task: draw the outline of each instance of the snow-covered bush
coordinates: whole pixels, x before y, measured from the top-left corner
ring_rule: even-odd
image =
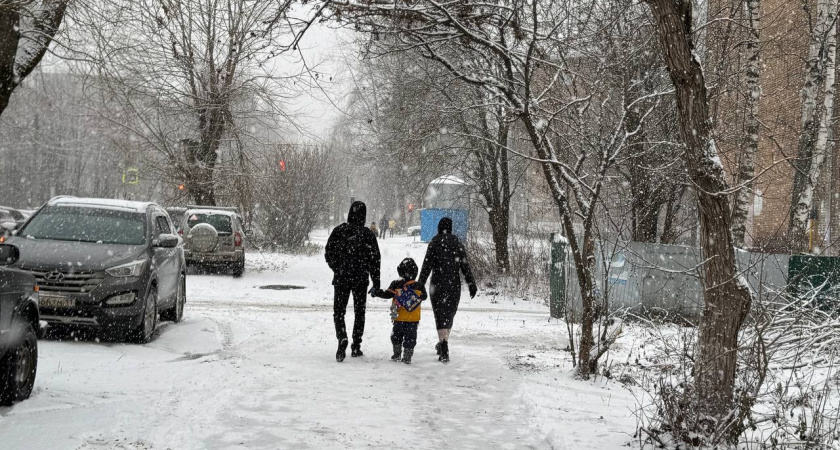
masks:
[[[796,296],[779,293],[755,304],[740,337],[736,390],[729,414],[720,422],[697,414],[693,399],[696,344],[696,328],[646,321],[646,341],[628,364],[621,381],[642,386],[652,401],[638,408],[640,438],[650,443],[670,448],[719,448],[728,446],[749,449],[840,449],[840,373],[837,366],[840,354],[840,316],[823,310],[815,300],[818,289],[813,289],[808,294]]]

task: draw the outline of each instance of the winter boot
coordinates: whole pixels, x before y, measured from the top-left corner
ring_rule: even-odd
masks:
[[[355,357],[361,357],[364,355],[360,348],[361,347],[353,347],[351,350],[351,357],[357,358]]]
[[[336,358],[337,362],[343,362],[346,356],[346,350],[348,345],[348,341],[347,339],[343,339],[341,340],[340,340],[338,345],[338,349],[336,353]]]
[[[441,343],[439,340],[439,342],[435,344],[436,355],[440,356],[441,352]]]
[[[402,356],[402,349],[401,345],[397,344],[398,345],[393,345],[393,350],[394,352],[391,358],[392,361],[400,361]]]
[[[413,349],[404,349],[403,353],[402,362],[406,364],[411,364],[411,359],[413,355]]]
[[[448,342],[449,341],[445,340],[441,342],[440,347],[440,352],[439,361],[443,362],[445,363],[450,361],[449,353]]]

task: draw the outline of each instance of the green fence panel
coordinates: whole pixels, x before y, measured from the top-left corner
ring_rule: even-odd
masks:
[[[566,292],[566,272],[565,267],[567,242],[561,235],[552,233],[550,243],[551,247],[550,266],[549,270],[550,276],[550,317],[560,319],[564,317],[564,310],[566,302],[565,296]]]
[[[838,311],[840,295],[840,257],[815,256],[807,255],[791,255],[788,272],[789,281],[788,293],[803,298],[813,298],[819,308],[824,311]]]

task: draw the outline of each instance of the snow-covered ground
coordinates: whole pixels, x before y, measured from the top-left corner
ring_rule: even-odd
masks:
[[[156,340],[145,346],[87,340],[77,342],[41,341],[38,375],[34,397],[11,408],[0,408],[0,449],[96,449],[337,448],[437,448],[474,449],[499,448],[612,449],[627,445],[637,424],[633,415],[636,399],[619,383],[602,379],[586,382],[573,380],[564,324],[549,320],[547,307],[539,301],[500,301],[493,303],[481,294],[471,301],[465,291],[451,339],[452,362],[439,364],[433,348],[436,334],[428,306],[421,323],[413,365],[390,362],[390,324],[386,300],[369,299],[363,357],[336,364],[330,274],[321,253],[306,256],[251,253],[244,278],[216,275],[190,275],[184,323],[163,325]],[[383,285],[396,276],[396,264],[407,255],[421,263],[426,245],[404,236],[380,241],[383,254]],[[296,285],[304,289],[280,291],[261,289],[265,285]],[[313,235],[314,242],[324,244],[326,233]],[[352,326],[352,306],[348,308],[348,327]]]

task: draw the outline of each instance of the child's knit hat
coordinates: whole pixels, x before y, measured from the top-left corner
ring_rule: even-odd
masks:
[[[418,273],[418,268],[415,262],[412,258],[404,258],[398,266],[397,270],[400,277],[407,280],[416,278]]]

